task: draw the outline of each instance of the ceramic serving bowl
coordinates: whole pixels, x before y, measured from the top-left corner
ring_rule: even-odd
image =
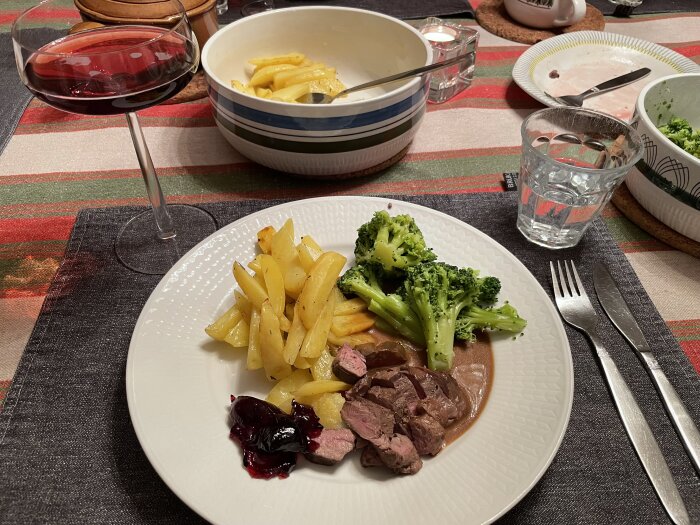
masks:
[[[201,62],[207,78],[210,98],[217,125],[224,136],[241,154],[258,163],[280,171],[315,177],[357,176],[397,158],[408,146],[418,130],[425,112],[427,92],[425,78],[415,78],[354,93],[326,105],[294,104],[249,96],[233,89],[230,82],[235,79],[247,84],[250,71],[249,58],[300,52],[337,70],[339,79],[348,87],[431,63],[433,49],[415,28],[395,18],[361,9],[322,6],[318,7],[298,7],[269,11],[241,19],[222,28],[204,45]]]
[[[672,116],[686,119],[695,130],[700,129],[700,105],[697,98],[700,91],[700,74],[679,74],[660,78],[649,84],[641,91],[636,106],[636,117],[638,121],[638,130],[642,138],[645,150],[642,158],[631,171],[626,180],[628,188],[637,201],[661,222],[687,237],[700,242],[700,159],[685,151],[661,133],[658,128],[666,124]]]

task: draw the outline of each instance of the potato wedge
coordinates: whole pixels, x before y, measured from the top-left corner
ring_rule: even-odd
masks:
[[[276,232],[275,228],[272,226],[267,226],[261,230],[257,233],[258,245],[263,253],[268,254],[271,252],[272,238]]]
[[[362,344],[371,343],[373,344],[377,342],[375,337],[370,333],[366,332],[362,332],[345,336],[336,336],[331,331],[328,335],[328,343],[337,346],[341,346],[344,344],[348,344],[353,347]]]
[[[300,317],[298,304],[297,302],[294,308],[294,313],[285,343],[284,348],[284,361],[291,365],[295,363],[307,331]]]
[[[361,312],[367,311],[367,303],[362,299],[358,297],[342,301],[337,303],[334,311],[334,316],[344,315],[348,315],[356,313]]]
[[[280,267],[283,273],[284,273],[292,261],[297,257],[296,248],[294,242],[294,227],[292,219],[288,219],[279,231],[274,234],[271,239],[271,249],[270,253]]]
[[[241,312],[244,319],[249,323],[253,306],[249,299],[239,290],[234,290],[234,296],[236,303],[236,305]]]
[[[344,382],[335,380],[315,380],[306,383],[293,392],[294,398],[300,400],[319,394],[344,391],[349,389],[353,386]]]
[[[335,302],[335,298],[334,294],[330,293],[323,308],[320,312],[313,325],[308,331],[303,342],[299,353],[302,357],[309,358],[317,358],[326,346],[326,342],[329,334],[333,317],[332,314]],[[303,305],[301,305],[301,316],[303,322]]]
[[[241,264],[236,261],[233,267],[233,273],[236,280],[242,291],[255,307],[261,310],[263,302],[268,299],[266,291],[263,287],[254,277],[249,274]]]
[[[245,319],[241,318],[239,322],[229,331],[224,340],[226,342],[230,345],[237,348],[246,347],[249,345],[249,325]]]
[[[293,392],[297,390],[306,383],[312,381],[312,377],[309,370],[305,370],[297,369],[293,373],[287,377],[279,381],[271,390],[266,397],[266,401],[278,407],[286,413],[291,413],[292,408]]]
[[[332,321],[331,328],[332,332],[338,336],[343,336],[366,331],[373,327],[375,322],[375,315],[369,312],[358,312],[354,314],[334,316]]]
[[[256,370],[262,368],[263,366],[262,358],[260,348],[259,328],[260,326],[260,313],[257,309],[253,309],[251,315],[249,326],[249,337],[248,350],[246,358],[246,368],[249,370]]]
[[[283,350],[284,344],[279,325],[279,319],[275,314],[269,300],[266,299],[262,305],[259,332],[259,339],[261,355],[264,369],[268,379],[276,381],[290,375],[292,371],[291,366],[283,359]]]
[[[307,58],[304,54],[296,52],[291,53],[266,57],[260,57],[249,59],[248,62],[258,68],[276,64],[288,64],[299,65]]]
[[[334,358],[327,346],[313,363],[311,367],[311,373],[314,380],[337,380],[332,371],[332,365]]]
[[[321,394],[310,403],[324,428],[331,429],[341,428],[345,426],[341,416],[340,412],[345,403],[342,394],[335,392]]]
[[[256,68],[254,73],[250,79],[249,85],[253,87],[267,87],[273,80],[275,74],[285,70],[296,69],[298,66],[288,63],[283,63],[279,64],[272,64]]]
[[[321,312],[327,301],[326,300],[331,292],[342,269],[347,259],[337,252],[325,252],[318,259],[310,272],[307,280],[297,300],[301,303],[301,316],[306,328],[311,329]]]
[[[239,322],[242,317],[241,311],[235,304],[220,316],[212,323],[205,328],[205,332],[214,339],[219,341],[223,341],[230,330]]]
[[[308,83],[300,83],[273,90],[269,97],[270,99],[285,102],[295,102],[303,96],[311,92],[310,87]]]
[[[273,310],[278,317],[282,316],[284,312],[285,300],[286,296],[285,291],[283,274],[279,266],[273,257],[267,254],[262,254],[257,257],[260,263],[260,268],[263,276],[268,297]]]

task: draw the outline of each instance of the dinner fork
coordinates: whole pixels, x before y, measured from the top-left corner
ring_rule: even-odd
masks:
[[[550,260],[550,267],[556,305],[565,321],[588,336],[592,344],[624,426],[641,461],[664,507],[675,524],[689,524],[690,519],[663,455],[629,387],[602,342],[597,331],[598,317],[580,279],[573,261],[564,261],[564,270],[558,260],[556,266]]]

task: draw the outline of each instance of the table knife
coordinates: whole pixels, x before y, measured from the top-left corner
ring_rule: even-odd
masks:
[[[650,347],[640,328],[607,268],[601,263],[596,263],[593,274],[594,286],[601,305],[612,322],[635,350],[650,376],[660,396],[664,406],[696,470],[700,475],[700,433],[683,403],[653,355]]]

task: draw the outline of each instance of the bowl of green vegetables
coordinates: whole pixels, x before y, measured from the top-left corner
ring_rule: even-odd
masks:
[[[660,221],[685,236],[700,242],[700,105],[697,100],[700,89],[700,74],[679,74],[660,78],[648,84],[641,92],[636,104],[636,115],[637,127],[644,144],[644,155],[628,176],[626,182],[631,193],[640,204]]]

